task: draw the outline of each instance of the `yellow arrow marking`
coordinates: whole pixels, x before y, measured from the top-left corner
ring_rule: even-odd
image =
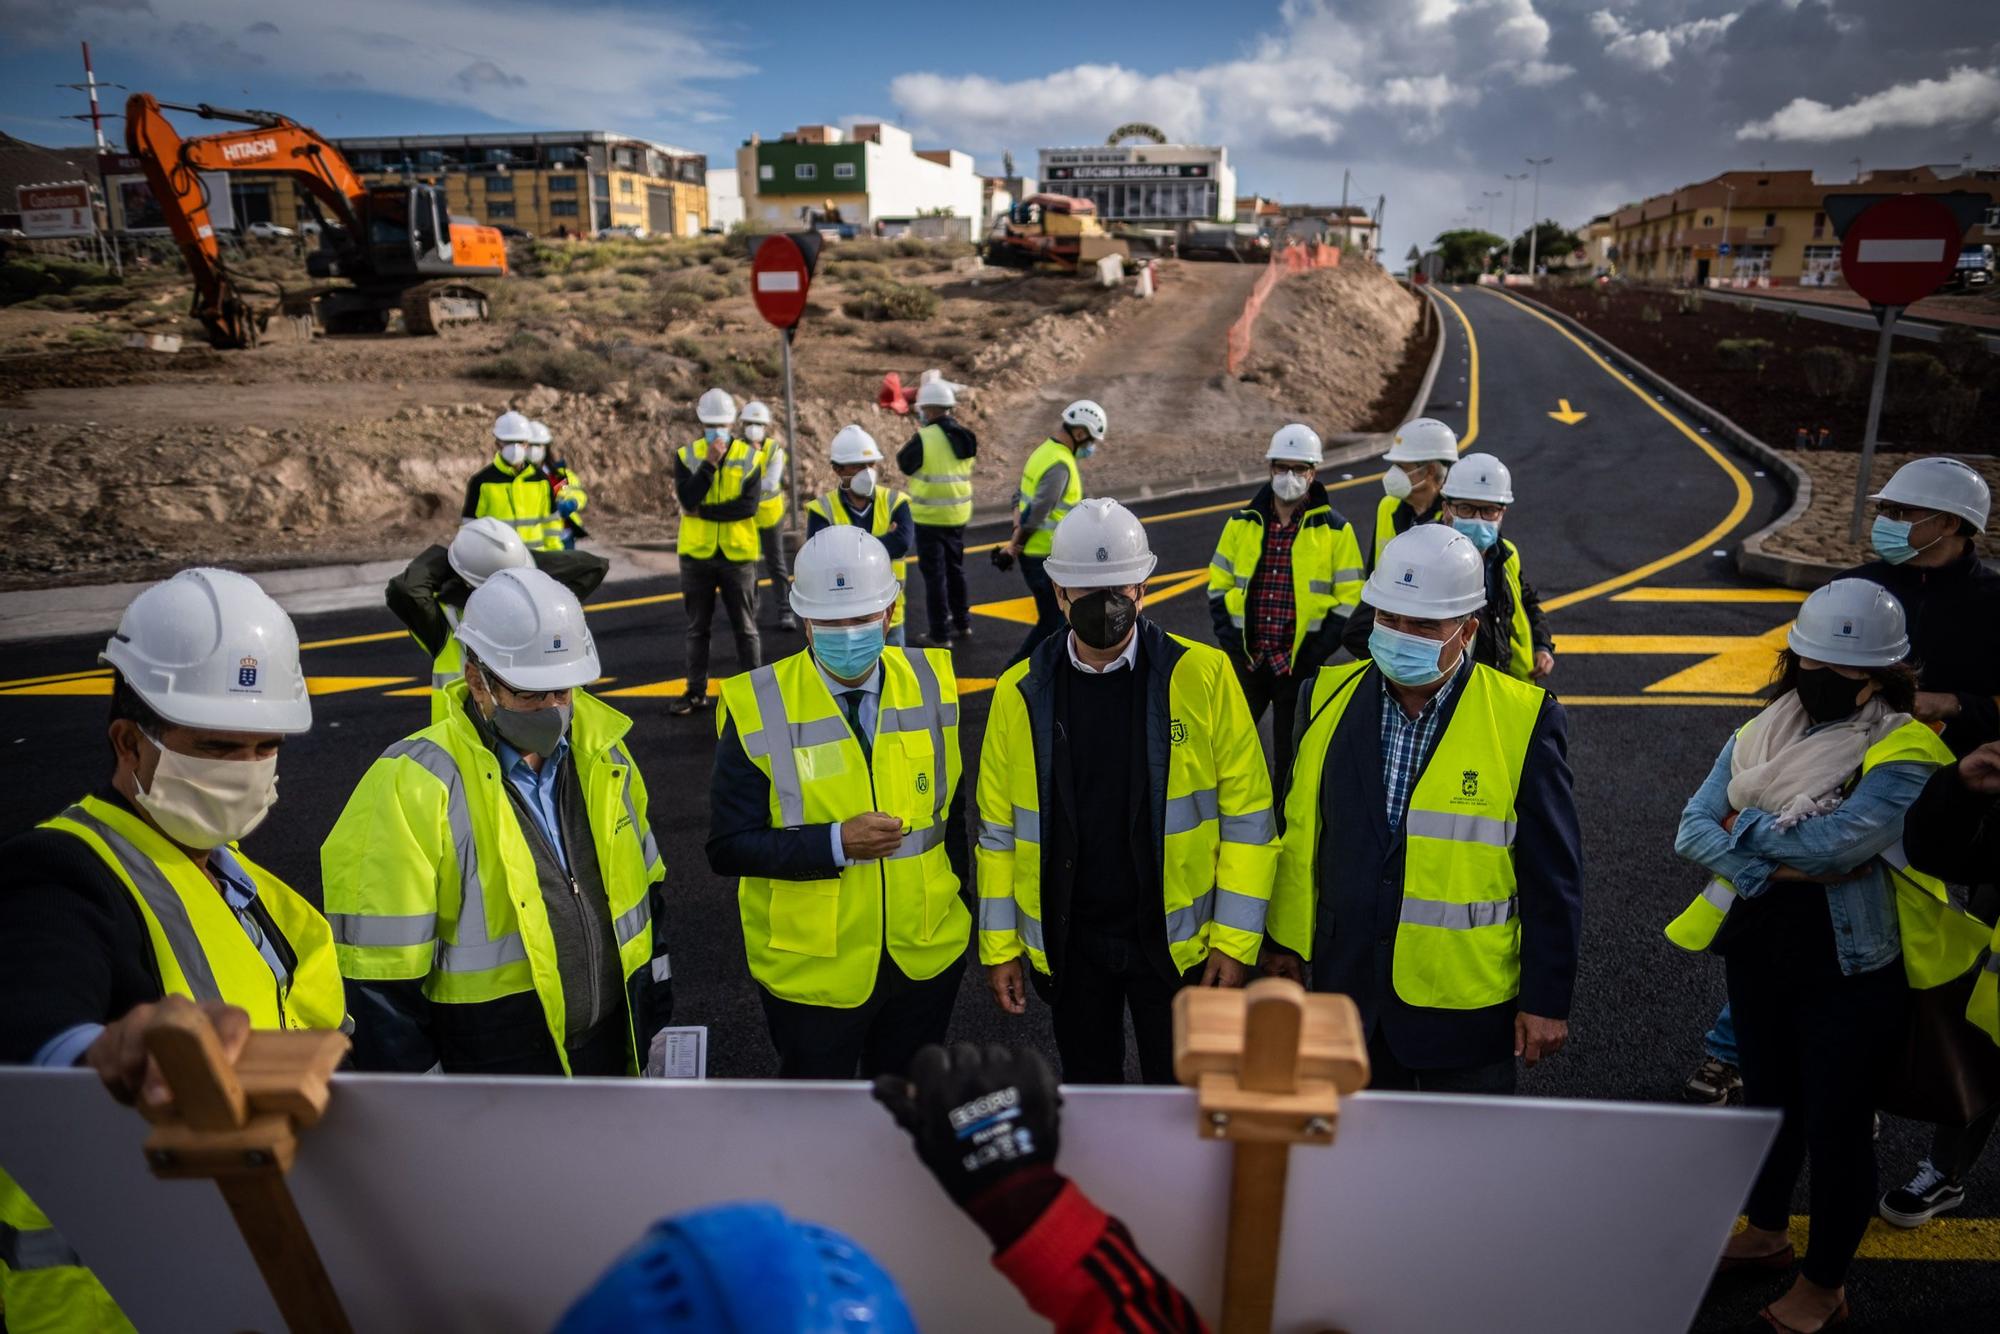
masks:
[[[1614,595],[1610,600],[1622,602],[1667,603],[1772,603],[1793,604],[1802,603],[1808,595],[1803,591],[1781,588],[1650,587],[1634,589]]]
[[[1584,412],[1573,410],[1567,398],[1559,398],[1559,404],[1560,410],[1546,414],[1552,418],[1567,425],[1573,425],[1585,418],[1588,414]]]
[[[1762,690],[1772,683],[1778,654],[1786,645],[1787,624],[1778,626],[1760,636],[1752,637],[1717,655],[1645,687],[1646,693],[1690,692],[1746,695]]]

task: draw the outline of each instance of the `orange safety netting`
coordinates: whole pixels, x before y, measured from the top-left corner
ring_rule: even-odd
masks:
[[[1230,327],[1226,336],[1225,364],[1228,373],[1235,374],[1249,355],[1253,328],[1267,298],[1280,279],[1288,274],[1338,266],[1340,255],[1339,247],[1315,244],[1290,244],[1274,252],[1265,272],[1259,276],[1239,318]]]

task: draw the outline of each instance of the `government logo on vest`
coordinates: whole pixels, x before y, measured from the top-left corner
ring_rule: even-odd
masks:
[[[258,679],[258,660],[253,657],[244,657],[239,661],[238,687],[247,689],[255,687]]]
[[[928,774],[920,772],[916,775],[915,782],[916,789],[919,794],[927,794],[929,789]]]
[[[1461,791],[1465,797],[1477,797],[1479,790],[1479,774],[1477,770],[1465,770],[1462,775]]]
[[[1172,745],[1178,746],[1185,743],[1188,735],[1186,726],[1182,720],[1175,718],[1170,721],[1169,738]]]

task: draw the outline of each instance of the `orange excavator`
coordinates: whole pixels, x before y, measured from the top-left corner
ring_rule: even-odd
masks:
[[[330,141],[277,113],[164,103],[143,92],[127,100],[127,150],[138,158],[194,279],[193,311],[218,349],[253,346],[272,311],[253,307],[225,260],[210,219],[202,173],[240,171],[294,176],[322,213],[318,247],[306,256],[309,276],[332,281],[300,291],[279,291],[280,307],[291,316],[311,316],[330,334],[380,333],[387,328],[392,313],[400,310],[408,333],[433,335],[449,325],[488,318],[488,296],[462,279],[505,275],[505,241],[496,229],[449,216],[441,187],[416,181],[370,186],[361,180]],[[163,114],[166,109],[250,127],[184,140]]]

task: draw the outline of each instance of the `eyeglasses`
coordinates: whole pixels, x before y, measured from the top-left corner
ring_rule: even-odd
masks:
[[[1458,516],[1471,519],[1498,521],[1504,516],[1506,506],[1495,504],[1482,505],[1469,502],[1453,500],[1446,502]]]
[[[1886,501],[1877,503],[1877,511],[1880,515],[1893,521],[1917,523],[1935,516],[1939,511],[1915,507]]]

